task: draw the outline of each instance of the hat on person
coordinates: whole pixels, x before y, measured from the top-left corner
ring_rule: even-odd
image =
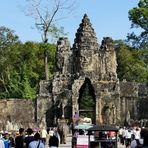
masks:
[[[8,131],[5,131],[4,134],[9,134]]]

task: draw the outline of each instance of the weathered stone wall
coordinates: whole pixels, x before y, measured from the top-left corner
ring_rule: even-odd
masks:
[[[36,107],[37,107],[36,114],[38,126],[40,127],[44,126],[44,127],[48,126],[47,127],[50,125],[51,127],[54,123],[53,124],[54,116],[54,105],[52,99],[52,97],[51,96],[48,96],[44,97],[38,97]]]
[[[6,130],[6,128],[12,129],[16,129],[21,127],[25,127],[26,128],[30,126],[35,126],[35,111],[36,113],[35,106],[35,101],[31,100],[19,99],[1,99],[0,102],[0,111],[1,109],[0,116],[0,129]]]
[[[121,119],[122,123],[124,122],[127,116],[127,114],[130,114],[130,118],[134,120],[148,119],[148,115],[147,114],[148,110],[146,106],[148,105],[146,105],[148,102],[148,87],[146,85],[142,84],[135,83],[131,82],[120,82],[120,91],[121,105],[120,103],[121,111],[121,117],[124,117],[122,118]]]

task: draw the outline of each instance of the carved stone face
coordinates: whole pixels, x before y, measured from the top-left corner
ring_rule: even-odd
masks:
[[[90,57],[81,56],[80,59],[80,67],[83,69],[85,69],[89,66],[90,62]]]
[[[83,56],[81,56],[80,59],[80,67],[82,68],[87,65],[87,59]]]

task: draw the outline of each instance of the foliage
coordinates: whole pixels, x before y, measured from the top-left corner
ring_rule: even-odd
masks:
[[[29,99],[37,97],[36,96],[36,94],[35,89],[30,86],[29,79],[27,76],[24,76],[23,84],[22,97],[22,98]]]
[[[52,78],[53,73],[54,69],[55,51],[55,45],[50,44],[46,43],[41,43],[27,42],[23,44],[19,42],[18,38],[14,33],[13,31],[5,27],[1,27],[0,30],[0,65],[1,69],[0,78],[0,98],[35,98],[35,97],[38,92],[39,87],[38,85],[40,80],[45,78],[44,77],[44,70],[43,68],[44,62],[43,60],[44,54],[45,47],[48,53],[49,60],[48,65],[49,63],[49,70],[50,78]]]
[[[51,37],[51,41],[55,43],[61,36],[65,36],[69,33],[65,33],[64,31],[64,27],[57,28],[54,24],[51,28],[50,27],[48,31],[50,32]]]
[[[93,119],[94,114],[93,116],[94,111],[93,113],[94,110],[95,102],[93,97],[91,93],[92,93],[92,89],[91,91],[88,83],[86,83],[84,89],[83,87],[83,91],[80,93],[82,93],[80,97],[79,104],[79,106],[80,110],[84,110],[80,113],[80,115],[85,117],[89,117]]]
[[[128,40],[131,41],[133,46],[144,49],[148,49],[148,0],[140,0],[138,4],[138,7],[132,8],[134,9],[129,10],[129,19],[132,23],[131,27],[134,28],[140,28],[141,30],[141,31],[140,35],[136,35],[133,31],[132,33],[128,35]]]
[[[117,69],[117,73],[120,80],[126,79],[126,80],[131,82],[133,81],[141,83],[147,83],[148,81],[148,68],[144,58],[141,58],[148,54],[148,51],[146,50],[141,50],[130,47],[124,42],[122,41],[115,41],[117,54],[117,61],[118,65]]]
[[[18,53],[16,49],[19,43],[18,38],[19,37],[15,35],[13,31],[8,28],[4,27],[0,27],[0,65],[1,69],[0,78],[0,91],[2,95],[2,96],[6,97],[10,97],[10,94],[12,90],[12,88],[16,88],[15,89],[19,95],[19,91],[15,80],[11,81],[13,76],[16,74],[16,80],[18,77],[17,78],[17,73],[14,69],[15,65],[17,61]]]

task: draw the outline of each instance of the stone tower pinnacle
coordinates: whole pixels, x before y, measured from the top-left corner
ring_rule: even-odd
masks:
[[[90,45],[91,48],[91,45],[96,46],[98,46],[97,42],[96,33],[94,31],[94,29],[93,29],[89,19],[87,15],[85,14],[82,20],[81,24],[80,24],[76,34],[76,39],[75,37],[73,48],[77,49],[78,48],[82,46],[84,46],[84,44]],[[90,49],[89,47],[88,50]]]
[[[96,63],[95,58],[96,55],[95,54],[99,49],[99,47],[97,41],[96,34],[93,29],[89,19],[87,15],[85,14],[82,20],[81,24],[80,24],[76,34],[76,38],[75,38],[72,50],[73,52],[73,62],[76,63],[74,67],[73,68],[73,72],[74,74],[79,73],[82,75],[85,75],[89,77],[90,75],[96,71],[96,67],[94,67],[94,63]]]

